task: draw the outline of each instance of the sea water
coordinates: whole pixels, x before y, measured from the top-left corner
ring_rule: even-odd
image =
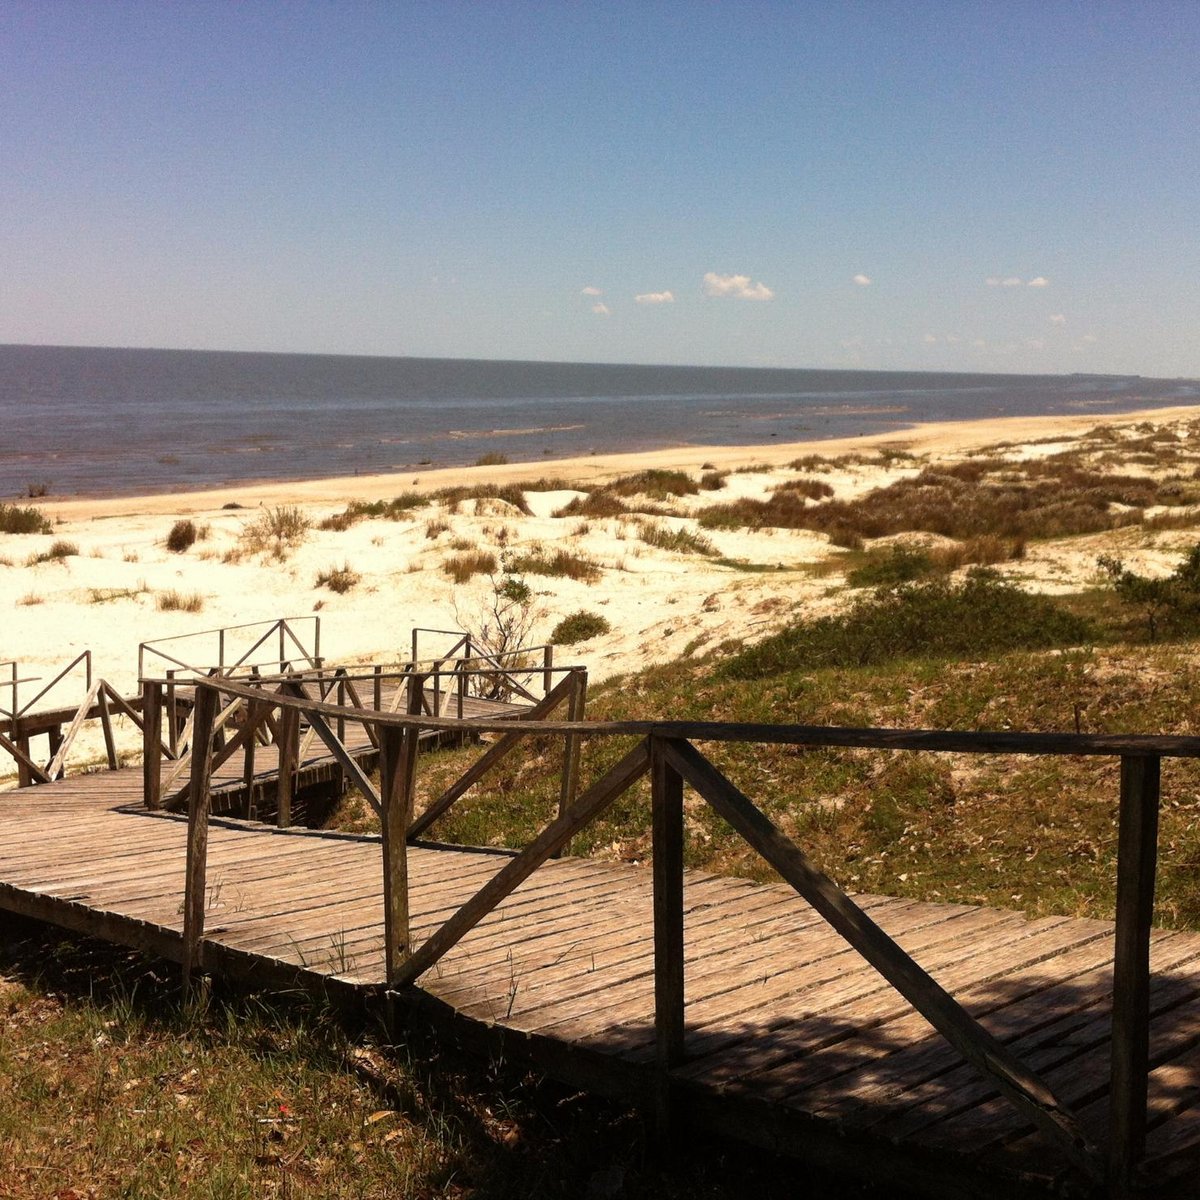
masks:
[[[157,492],[250,482],[398,472],[473,463],[486,454],[521,461],[688,445],[748,445],[850,436],[902,429],[915,423],[1026,415],[1116,412],[1200,402],[1200,382],[1111,376],[1043,376],[623,365],[0,345],[0,496],[16,497],[45,487],[53,495]]]

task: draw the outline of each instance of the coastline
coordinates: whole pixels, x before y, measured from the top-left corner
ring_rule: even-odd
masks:
[[[72,521],[138,515],[191,515],[219,509],[231,503],[249,507],[388,499],[407,489],[425,492],[464,483],[520,483],[549,478],[590,485],[623,474],[652,469],[700,470],[706,463],[719,470],[759,463],[776,468],[809,454],[831,457],[889,447],[915,454],[941,455],[968,452],[996,442],[1075,437],[1100,424],[1181,420],[1200,416],[1200,404],[1098,414],[1000,417],[916,424],[907,429],[833,439],[726,446],[696,446],[540,460],[499,465],[453,467],[369,475],[340,476],[300,481],[269,481],[192,491],[160,492],[110,497],[45,497],[34,502],[53,520]]]

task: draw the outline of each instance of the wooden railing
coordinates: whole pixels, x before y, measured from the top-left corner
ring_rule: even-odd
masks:
[[[195,734],[197,746],[209,746],[224,696],[280,709],[281,720],[308,720],[332,749],[339,720],[373,724],[380,749],[381,781],[376,803],[381,817],[386,974],[392,989],[412,985],[520,885],[648,773],[652,792],[653,914],[658,1102],[662,1116],[670,1109],[674,1070],[687,1056],[683,922],[683,797],[685,785],[711,807],[1028,1120],[1046,1135],[1089,1182],[1122,1196],[1133,1190],[1145,1150],[1149,1057],[1150,934],[1156,870],[1160,759],[1200,756],[1200,738],[1060,734],[970,733],[672,721],[587,722],[542,720],[469,722],[471,732],[489,731],[514,744],[524,737],[633,738],[634,746],[568,804],[477,893],[428,935],[414,942],[409,913],[407,844],[458,798],[444,796],[436,816],[412,819],[417,740],[424,730],[465,731],[469,723],[421,713],[413,691],[405,715],[338,705],[299,694],[300,685],[266,690],[217,678],[197,686]],[[1119,847],[1114,959],[1109,1127],[1103,1151],[1088,1138],[1076,1116],[1032,1069],[977,1021],[705,756],[697,741],[953,753],[1111,757],[1120,760]],[[213,757],[199,753],[192,758],[189,791],[184,970],[188,977],[203,966],[205,859]]]
[[[549,643],[503,650],[489,650],[468,632],[422,628],[413,628],[411,638],[412,662],[434,662],[444,664],[453,660],[475,663],[480,669],[489,664],[497,668],[498,675],[492,680],[484,671],[479,677],[483,695],[488,688],[497,691],[508,690],[532,699],[527,686],[541,672],[543,694],[551,690],[555,646]],[[421,654],[421,639],[428,641],[430,636],[452,639],[451,645],[433,656]],[[518,685],[516,677],[521,677],[523,682]]]
[[[320,667],[320,617],[312,615],[209,629],[141,643],[138,649],[138,680],[157,676],[153,670],[163,673],[162,663],[168,664],[167,670],[193,675],[249,673],[254,670],[278,674],[297,662],[306,668]],[[311,637],[303,641],[299,630],[311,625]],[[187,659],[178,656],[186,651],[175,647],[183,642],[189,643]],[[247,643],[237,652],[238,643]]]
[[[0,716],[12,722],[31,712],[39,702],[45,698],[82,667],[85,681],[85,688],[90,690],[92,683],[92,655],[90,650],[84,650],[62,668],[31,697],[22,702],[19,691],[20,685],[42,682],[42,676],[19,677],[17,661],[11,660],[0,663],[0,669],[7,669],[10,679],[0,679]]]

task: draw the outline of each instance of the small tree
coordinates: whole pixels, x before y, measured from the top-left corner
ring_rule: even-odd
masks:
[[[529,642],[533,627],[541,614],[535,603],[532,590],[523,578],[502,563],[500,572],[489,573],[487,585],[479,597],[474,611],[464,614],[456,596],[452,596],[455,618],[460,628],[469,633],[473,643],[494,659],[499,659],[507,672],[526,666],[515,653]],[[511,685],[505,673],[478,675],[475,685],[476,693],[487,698],[504,700],[511,692]]]
[[[1100,556],[1097,561],[1117,595],[1123,602],[1139,610],[1146,622],[1148,638],[1153,643],[1164,625],[1178,626],[1200,615],[1200,542],[1189,551],[1171,575],[1155,578],[1139,575],[1128,569],[1122,560],[1110,555]]]

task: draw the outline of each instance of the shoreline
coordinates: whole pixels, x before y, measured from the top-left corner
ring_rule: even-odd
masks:
[[[916,454],[942,455],[972,451],[996,442],[1075,437],[1098,425],[1177,420],[1200,416],[1200,405],[1182,405],[1119,412],[983,418],[959,421],[918,423],[906,429],[828,439],[727,446],[695,446],[582,456],[493,465],[478,465],[288,481],[273,480],[187,491],[151,492],[119,496],[22,498],[10,503],[35,505],[56,521],[98,520],[133,515],[190,515],[218,510],[231,503],[247,508],[285,504],[343,503],[389,499],[403,491],[429,492],[463,483],[518,484],[549,478],[584,484],[599,483],[616,476],[651,469],[729,469],[757,462],[774,468],[806,455],[832,457],[888,447]]]

